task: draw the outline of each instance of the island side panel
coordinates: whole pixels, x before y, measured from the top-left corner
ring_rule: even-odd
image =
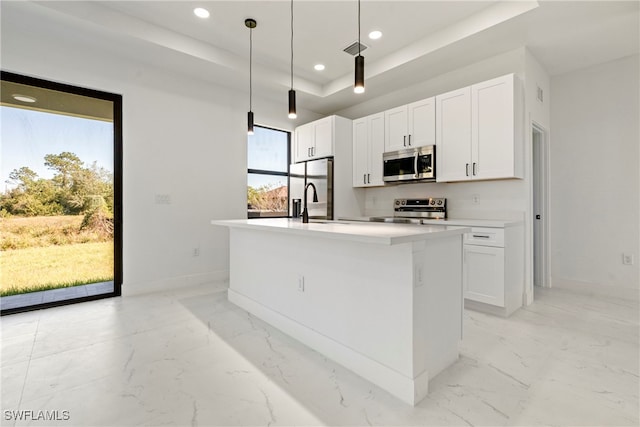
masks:
[[[426,376],[431,379],[458,359],[458,348],[462,335],[463,300],[462,269],[462,235],[425,240],[414,244],[414,332],[414,377]],[[423,384],[421,380],[416,384]],[[421,396],[416,396],[419,401]]]
[[[412,357],[412,332],[413,312],[412,259],[411,244],[381,245],[293,235],[275,232],[239,229],[231,229],[230,291],[237,293],[343,345],[401,374],[408,379],[413,379]]]

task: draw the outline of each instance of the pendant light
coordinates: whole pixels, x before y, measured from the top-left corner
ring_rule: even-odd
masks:
[[[294,22],[293,11],[293,0],[291,0],[291,88],[288,93],[288,97],[289,109],[288,116],[290,119],[294,119],[297,117],[296,108],[296,94],[293,88],[293,69],[294,47],[294,31],[293,26]]]
[[[365,93],[364,76],[364,58],[361,54],[360,32],[361,34],[360,25],[361,14],[360,11],[360,0],[358,0],[358,54],[355,58],[355,76],[354,93]]]
[[[257,22],[253,19],[245,19],[245,26],[250,29],[250,43],[249,78],[249,87],[250,91],[249,96],[249,111],[247,116],[248,126],[248,135],[254,135],[254,115],[252,111],[252,33],[253,29],[257,26]]]

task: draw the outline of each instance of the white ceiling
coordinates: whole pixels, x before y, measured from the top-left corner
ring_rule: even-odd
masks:
[[[357,2],[353,0],[327,1],[294,0],[294,82],[300,106],[322,114],[331,113],[363,101],[419,82],[440,73],[525,45],[551,74],[559,74],[639,52],[640,1],[387,1],[363,0],[361,6],[362,42],[370,47],[365,50],[367,91],[364,95],[353,95],[353,57],[341,50],[357,39]],[[254,88],[264,96],[285,98],[290,82],[290,2],[286,0],[236,1],[88,1],[2,2],[2,23],[27,21],[41,32],[56,31],[92,45],[205,80],[245,90],[248,82],[249,31],[244,24],[245,18],[255,18],[259,24],[254,31]],[[193,9],[198,6],[208,8],[212,17],[203,20],[194,16]],[[384,36],[378,40],[369,40],[367,36],[372,29],[382,30]],[[320,62],[327,66],[323,72],[313,71],[313,65]]]

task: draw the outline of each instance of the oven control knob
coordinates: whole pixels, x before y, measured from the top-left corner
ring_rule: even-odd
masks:
[[[436,201],[434,200],[432,200],[430,201],[431,205],[435,205]]]
[[[396,200],[395,203],[396,206],[399,206],[400,204],[400,200]]]
[[[442,200],[438,200],[437,204],[440,205],[444,204],[443,203],[443,201]]]
[[[405,206],[407,202],[405,201],[407,200],[402,200],[402,205]]]

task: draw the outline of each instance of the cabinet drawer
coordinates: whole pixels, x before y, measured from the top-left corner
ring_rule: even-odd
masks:
[[[473,227],[471,233],[465,233],[464,238],[464,244],[477,245],[499,247],[504,247],[504,229],[498,228]]]

